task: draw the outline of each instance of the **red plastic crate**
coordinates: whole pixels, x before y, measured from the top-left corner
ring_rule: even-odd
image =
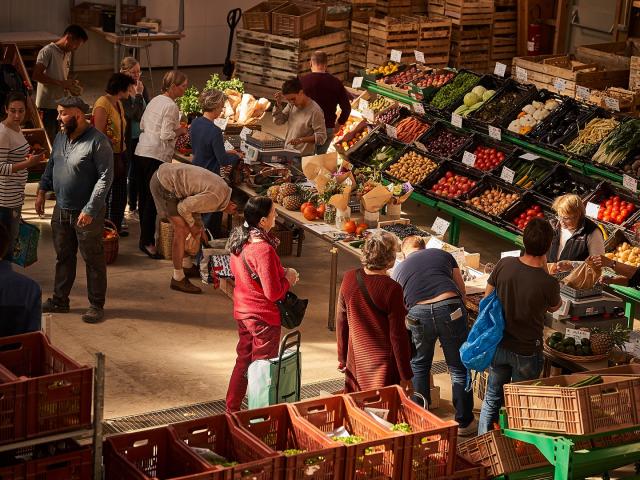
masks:
[[[18,380],[16,376],[2,365],[0,365],[0,444],[24,439],[26,434],[25,409],[26,382]]]
[[[283,456],[282,461],[284,468],[283,480],[307,479],[312,480],[341,480],[343,476],[345,450],[343,446],[331,440],[325,435],[318,431],[308,422],[297,416],[290,405],[283,404],[273,406],[234,413],[233,417],[241,428],[254,436],[271,449],[280,453],[285,450],[292,449],[304,450],[306,452],[290,456]]]
[[[83,447],[79,447],[75,450],[43,458],[34,459],[27,462],[26,467],[26,480],[92,480],[92,454],[90,445]]]
[[[295,412],[308,421],[321,431],[327,434],[340,427],[345,427],[350,434],[359,436],[365,439],[360,443],[345,446],[346,452],[344,478],[351,480],[380,480],[394,478],[401,478],[404,461],[402,445],[404,441],[401,435],[382,428],[356,407],[345,397],[340,395],[297,402],[291,406]]]
[[[239,462],[236,466],[223,468],[215,474],[214,478],[221,480],[229,478],[250,478],[254,480],[269,480],[273,478],[279,478],[277,474],[280,462],[279,456],[256,439],[242,430],[229,415],[223,414],[204,418],[177,423],[170,426],[178,439],[190,447],[206,448],[229,460]]]
[[[26,397],[25,410],[21,412],[17,406],[11,413],[11,395],[0,402],[0,418],[14,416],[13,436],[10,429],[0,428],[0,443],[7,443],[24,437],[28,438],[66,431],[91,427],[91,414],[93,379],[93,369],[79,364],[54,347],[42,333],[36,332],[15,336],[0,338],[0,364],[19,377],[18,384],[22,383]],[[20,387],[11,387],[16,384],[9,383],[0,385],[0,390],[6,390],[11,394],[11,388],[16,398],[20,396]],[[21,427],[20,422],[26,424]]]
[[[26,465],[23,461],[12,465],[0,467],[0,480],[26,480]]]
[[[173,480],[217,480],[213,468],[189,449],[182,441],[178,440],[173,431],[168,427],[162,427],[138,432],[114,436],[107,438],[104,444],[104,456],[105,478],[109,480],[148,480],[152,479]]]
[[[456,454],[454,473],[448,477],[443,477],[448,480],[452,479],[465,480],[484,480],[487,476],[487,468],[481,465],[472,464]]]
[[[381,389],[355,393],[347,395],[359,409],[371,408],[382,409],[389,411],[386,420],[392,424],[401,423],[408,423],[412,428],[412,433],[405,434],[403,447],[405,456],[403,478],[409,479],[443,477],[453,473],[455,465],[458,425],[455,421],[444,421],[418,405],[405,395],[403,390],[397,386],[391,386]]]

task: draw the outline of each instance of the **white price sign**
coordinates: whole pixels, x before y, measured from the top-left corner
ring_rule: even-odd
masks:
[[[417,148],[422,151],[426,153],[427,151],[427,150],[424,144],[418,141],[415,141],[414,143]]]
[[[242,140],[246,140],[247,138],[247,136],[249,136],[253,133],[252,130],[244,126],[240,133],[240,137]]]
[[[506,166],[502,168],[501,177],[501,179],[510,184],[512,184],[514,180],[515,173],[516,172]]]
[[[234,147],[227,139],[224,143],[225,150],[228,151],[234,150]]]
[[[362,112],[363,117],[369,122],[373,123],[375,120],[375,115],[373,111],[369,109],[364,109]]]
[[[240,151],[245,154],[247,153],[248,149],[246,142],[243,140],[241,140],[240,147]]]
[[[367,99],[361,98],[359,102],[359,109],[362,111],[368,110],[369,108],[369,103]]]
[[[565,338],[573,338],[578,341],[581,341],[583,338],[590,339],[590,332],[576,329],[568,328],[566,328],[565,333]]]
[[[391,125],[386,125],[385,127],[387,136],[392,137],[390,138],[396,139],[397,137],[397,132],[396,127],[395,127]]]
[[[499,127],[495,127],[490,125],[488,127],[488,132],[490,137],[498,141],[501,141],[501,130]]]
[[[566,86],[566,82],[564,79],[560,78],[555,78],[553,82],[553,84],[557,91],[560,93],[565,90]]]
[[[502,63],[498,62],[496,62],[494,70],[494,74],[501,77],[504,77],[506,72],[506,65]]]
[[[576,98],[583,100],[585,100],[589,99],[590,95],[590,89],[586,87],[582,86],[576,86]]]
[[[586,215],[591,218],[596,218],[597,220],[599,209],[599,205],[591,202],[588,202],[586,206]]]
[[[445,234],[451,223],[437,216],[431,228],[432,231],[436,233],[436,235],[441,236]]]
[[[354,77],[352,83],[352,88],[357,89],[361,88],[363,81],[363,77],[361,76],[357,77]]]
[[[515,251],[510,251],[502,252],[501,255],[501,260],[502,258],[511,257],[520,257],[521,255],[521,251],[519,250],[513,250]]]
[[[636,179],[626,174],[623,174],[623,186],[629,190],[630,190],[635,193],[637,192],[638,182]]]
[[[414,111],[418,114],[423,114],[425,113],[424,106],[421,104],[423,103],[414,103],[413,106]]]
[[[620,111],[620,107],[618,99],[613,98],[609,97],[604,97],[605,106],[609,109],[615,111]]]
[[[390,55],[390,60],[394,62],[399,63],[401,62],[402,52],[403,51],[397,50],[391,50]]]
[[[568,299],[562,299],[562,303],[560,309],[558,310],[558,314],[562,316],[564,316],[568,315],[570,309],[571,303]]]
[[[468,166],[473,167],[475,166],[476,159],[476,155],[468,151],[465,151],[463,155],[462,162],[463,163]]]
[[[442,249],[444,244],[441,240],[437,239],[435,236],[431,236],[426,245],[426,248],[429,248]]]
[[[462,116],[458,115],[459,114],[452,113],[451,116],[451,124],[456,127],[461,128],[462,128],[462,123],[463,121]]]
[[[464,266],[465,262],[465,253],[463,247],[452,252],[451,253],[451,254],[454,258],[456,262],[460,267]]]
[[[227,126],[228,120],[227,118],[217,118],[214,120],[214,124],[219,127],[222,131],[225,131]]]
[[[528,78],[528,75],[526,70],[521,67],[517,66],[515,68],[516,79],[521,82],[527,82]]]
[[[423,52],[416,50],[415,49],[414,53],[416,61],[420,63],[426,63],[425,61],[425,57]]]
[[[530,160],[532,161],[540,158],[541,157],[537,155],[532,153],[527,153],[522,155],[519,157],[526,160]]]

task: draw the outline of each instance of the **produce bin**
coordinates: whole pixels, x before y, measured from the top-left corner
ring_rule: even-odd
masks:
[[[397,140],[405,144],[410,144],[422,136],[435,124],[437,120],[430,116],[407,115],[403,118],[400,118],[394,121],[393,125],[396,129]],[[386,134],[386,127],[382,126],[380,130]]]
[[[522,198],[523,190],[518,187],[514,186],[503,181],[486,175],[467,195],[464,201],[464,207],[472,212],[477,216],[483,218],[492,223],[502,226],[501,220],[503,216],[511,206],[513,206]],[[495,213],[488,212],[481,209],[477,206],[473,204],[474,198],[480,198],[484,193],[491,191],[496,191],[503,192],[507,195],[517,195],[516,199],[509,202],[505,201],[502,210]]]
[[[473,168],[482,172],[494,172],[495,175],[500,176],[501,167],[511,160],[518,151],[516,147],[510,145],[502,142],[499,142],[489,137],[479,134],[473,136],[472,140],[463,151],[457,153],[452,159],[457,162],[463,163],[464,153],[467,152],[474,154],[477,148],[480,147],[492,148],[503,154],[504,158],[498,165],[481,169],[477,163],[479,159],[476,157],[476,164],[472,168]]]
[[[640,397],[640,377],[602,376],[603,383],[581,387],[569,386],[587,379],[589,375],[574,374],[504,385],[505,406],[508,416],[510,429],[525,430],[574,435],[584,435],[607,432],[635,426],[639,424]]]
[[[348,160],[355,165],[361,167],[372,167],[371,157],[377,150],[385,146],[393,147],[393,151],[388,154],[388,159],[382,162],[379,169],[382,169],[396,157],[406,146],[400,142],[392,140],[387,137],[382,135],[379,131],[375,131],[361,144],[356,148],[348,152]]]
[[[467,148],[472,140],[473,136],[464,130],[451,126],[439,120],[424,134],[417,140],[424,145],[428,153],[447,158],[452,158]],[[448,148],[437,146],[432,146],[434,141],[438,141],[444,135],[448,134]]]
[[[555,213],[550,208],[545,206],[535,194],[528,192],[526,192],[520,200],[508,208],[501,217],[505,223],[505,228],[510,231],[517,234],[522,234],[525,228],[520,228],[516,222],[516,220],[523,214],[525,214],[527,219],[528,217],[535,218],[538,212],[535,211],[535,207],[538,206],[545,219],[551,220],[555,217]]]
[[[608,182],[602,182],[600,186],[586,199],[586,203],[593,203],[599,205],[603,205],[609,199],[614,196],[619,197],[620,201],[624,201],[633,204],[634,210],[627,215],[626,219],[619,221],[608,220],[605,216],[598,215],[597,221],[613,229],[618,228],[627,228],[633,225],[640,215],[640,203],[637,196],[633,194],[628,190],[619,186],[614,185]]]
[[[402,86],[403,93],[407,94],[415,99],[424,103],[428,103],[439,90],[452,81],[456,74],[454,70],[446,68],[447,69],[431,69],[430,71],[424,72],[422,76]],[[437,75],[444,76],[444,82],[439,86],[424,86],[428,79]],[[446,77],[450,77],[447,81]]]
[[[613,252],[618,254],[618,249],[622,244],[627,243],[629,246],[630,253],[626,255],[628,257],[635,252],[631,249],[640,247],[640,241],[635,233],[627,230],[618,229],[613,232],[614,233],[605,240],[605,251],[609,253]],[[617,260],[616,261],[630,265],[633,265],[638,262],[634,260],[630,262],[628,258],[623,260],[619,255],[616,255]]]
[[[487,478],[487,468],[482,465],[477,464],[473,464],[467,461],[462,457],[456,454],[455,467],[454,473],[450,476],[442,478],[461,480],[482,480]]]
[[[64,440],[48,444],[30,447],[31,459],[26,462],[26,480],[93,480],[93,466],[91,445],[82,447],[72,440]]]
[[[440,115],[452,105],[461,103],[464,95],[478,84],[482,76],[474,72],[467,70],[461,69],[456,76],[436,92],[426,105],[427,109],[435,112]]]
[[[468,194],[472,191],[485,175],[476,170],[460,164],[450,161],[444,161],[439,168],[422,183],[415,188],[431,198],[446,202],[457,206],[464,200],[468,198]],[[457,197],[448,197],[444,194],[439,196],[436,192],[435,189],[440,179],[446,176],[448,172],[465,177],[476,184],[470,184],[467,193],[463,192]]]
[[[286,455],[279,458],[284,475],[281,477],[285,480],[294,480],[304,478],[316,480],[342,479],[344,467],[345,453],[344,447],[328,438],[291,410],[291,406],[287,404],[281,404],[267,407],[233,413],[234,420],[245,435],[249,436],[264,449],[277,452],[282,455],[285,450],[298,450],[302,453]]]
[[[497,93],[504,84],[506,80],[505,79],[492,74],[484,74],[480,79],[476,86],[481,86],[488,90],[493,90]],[[464,104],[464,96],[476,87],[473,88],[463,93],[456,98],[444,111],[449,115],[460,107]],[[464,114],[462,118],[466,118]]]
[[[344,427],[349,435],[361,437],[362,441],[345,445],[346,450],[344,478],[354,480],[385,480],[400,477],[404,465],[403,442],[402,435],[392,432],[378,425],[366,415],[358,409],[345,397],[337,395],[298,402],[292,405],[293,410],[300,416],[308,421],[326,435],[332,434],[337,428]]]
[[[287,3],[287,0],[271,0],[261,2],[242,12],[243,26],[245,29],[250,30],[268,33],[271,33],[271,15],[273,11]]]
[[[632,163],[635,158],[638,142],[635,136],[621,130],[630,122],[634,122],[637,126],[638,122],[638,119],[627,116],[619,116],[622,118],[615,118],[621,122],[617,127],[612,130],[603,140],[600,144],[601,145],[610,138],[617,137],[618,139],[618,143],[634,140],[633,145],[635,145],[627,154],[624,158],[618,161],[615,165],[607,163],[602,163],[595,160],[595,157],[599,150],[600,149],[594,149],[592,155],[584,160],[599,168],[621,174],[625,171],[625,166]],[[632,177],[638,177],[638,174],[630,173]],[[621,131],[620,135],[617,131]]]
[[[411,433],[405,433],[403,446],[405,459],[402,478],[411,480],[425,478],[444,477],[454,472],[458,425],[453,421],[445,421],[421,407],[406,396],[403,390],[397,386],[391,386],[381,389],[350,394],[346,396],[359,408],[366,412],[367,409],[379,409],[386,412],[386,421],[392,424],[406,423],[411,427]]]
[[[534,160],[523,159],[519,152],[503,163],[504,166],[514,171],[514,175],[513,184],[518,187],[528,191],[535,190],[536,187],[554,176],[555,172],[558,167],[557,163],[541,158]],[[503,169],[499,168],[492,173],[496,176],[500,177]]]
[[[598,109],[572,99],[566,98],[562,105],[541,125],[529,134],[530,139],[545,146],[545,147],[564,155],[568,153],[561,146],[569,139],[575,137],[579,129],[583,129],[587,122],[596,116]]]
[[[550,207],[556,197],[565,193],[574,193],[578,195],[585,201],[601,185],[602,181],[596,178],[585,175],[567,166],[558,165],[553,175],[549,177],[538,185],[533,188],[534,192],[538,194],[546,205]]]
[[[177,438],[169,426],[108,437],[105,441],[103,461],[106,479],[131,480],[151,480],[155,479],[170,480],[216,480],[223,477],[216,476],[214,468],[196,454],[183,442]]]
[[[398,153],[393,160],[386,165],[383,175],[389,180],[395,183],[399,183],[410,182],[414,187],[428,180],[430,176],[436,172],[438,167],[444,160],[436,156],[427,153],[413,146],[408,146],[404,150]],[[412,172],[413,177],[412,178],[420,181],[413,181],[409,178],[401,178],[394,170],[393,174],[390,170],[390,168],[397,164],[406,154],[410,154],[411,152],[415,153],[424,158],[431,160],[434,164],[430,167],[434,169],[430,171],[428,170],[426,162]],[[424,176],[424,178],[419,179],[420,176]],[[406,177],[410,175],[403,175]]]
[[[272,34],[280,36],[298,38],[304,38],[311,37],[317,34],[321,34],[324,26],[323,19],[323,9],[317,7],[298,5],[300,4],[286,4],[272,11]]]
[[[93,372],[92,368],[78,364],[52,345],[43,333],[37,332],[14,336],[0,338],[0,364],[20,378],[15,382],[0,385],[6,396],[2,400],[2,416],[5,420],[0,428],[1,442],[5,443],[18,440],[24,435],[28,438],[84,428],[90,428],[93,387]],[[23,394],[27,399],[19,405],[14,404]]]
[[[625,121],[628,117],[609,111],[600,108],[596,108],[594,115],[586,121],[579,131],[576,127],[564,138],[560,144],[560,150],[562,154],[570,158],[573,158],[583,162],[590,162],[592,157],[597,151],[599,146],[606,137],[606,135],[601,139],[599,141],[589,142],[590,147],[585,147],[583,153],[574,153],[569,151],[568,148],[574,140],[578,138],[579,134],[584,130],[586,130],[587,125],[592,121],[612,119],[618,122]],[[586,131],[585,135],[589,135]]]
[[[521,85],[509,78],[494,96],[480,108],[469,115],[468,120],[476,130],[483,132],[488,132],[488,125],[492,125],[497,127],[503,125],[504,119],[513,118],[521,109],[525,105],[530,102],[536,93],[536,89],[531,85]]]

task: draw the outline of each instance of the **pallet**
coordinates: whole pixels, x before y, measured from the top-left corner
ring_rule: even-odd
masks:
[[[427,10],[428,16],[445,16],[445,10],[446,0],[428,0]]]
[[[377,0],[376,5],[376,12],[378,15],[387,16],[398,17],[404,15],[410,15],[412,12],[412,0]]]
[[[494,6],[492,0],[478,0],[474,1],[464,0],[446,0],[445,10],[444,14],[452,19],[452,22],[457,25],[491,25],[493,22]]]
[[[428,2],[428,0],[411,0],[411,14],[424,15],[426,15],[428,10],[427,6]]]

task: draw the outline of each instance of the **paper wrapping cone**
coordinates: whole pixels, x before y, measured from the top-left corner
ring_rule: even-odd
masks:
[[[330,199],[328,203],[336,207],[336,209],[343,211],[347,209],[350,197],[351,192],[355,183],[352,176],[346,178],[342,183],[344,186],[343,192],[339,194],[334,194]]]
[[[319,194],[322,194],[328,181],[332,178],[332,173],[336,171],[337,167],[337,154],[334,152],[331,153],[302,157],[302,169],[307,180],[315,184]]]
[[[383,208],[389,201],[392,197],[392,194],[385,186],[379,185],[366,194],[361,197],[362,205],[365,210],[369,212],[376,212]]]
[[[401,204],[408,200],[411,195],[412,191],[414,190],[412,185],[411,184],[407,182],[408,187],[409,187],[407,192],[401,196],[392,196],[392,197],[389,202],[390,204],[395,205]],[[390,192],[393,187],[391,184],[387,187],[389,188]]]

